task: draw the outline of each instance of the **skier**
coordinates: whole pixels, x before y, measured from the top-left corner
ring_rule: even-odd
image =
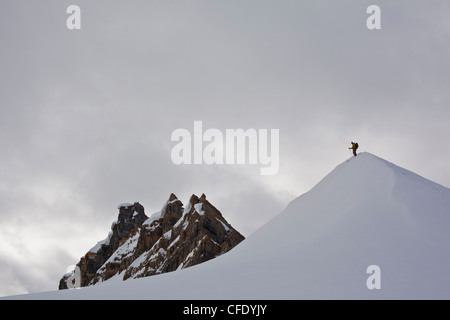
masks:
[[[353,150],[353,155],[356,156],[357,156],[356,150],[357,150],[359,146],[357,142],[350,142],[352,143],[352,147],[348,148]]]

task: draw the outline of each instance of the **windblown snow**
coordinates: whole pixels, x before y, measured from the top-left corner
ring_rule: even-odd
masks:
[[[418,175],[368,153],[362,153],[339,165],[311,190],[292,201],[284,211],[229,252],[210,261],[182,270],[140,279],[100,284],[86,288],[39,293],[12,297],[23,299],[450,299],[450,190]],[[369,289],[367,283],[372,274],[367,273],[368,266],[379,266],[378,282],[380,289]]]

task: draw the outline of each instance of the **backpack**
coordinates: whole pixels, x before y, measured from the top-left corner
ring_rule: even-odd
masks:
[[[359,146],[357,142],[355,142],[354,148],[357,149],[358,149]]]

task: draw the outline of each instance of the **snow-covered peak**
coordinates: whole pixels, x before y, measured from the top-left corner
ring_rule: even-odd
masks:
[[[450,299],[450,194],[449,189],[369,153],[361,153],[339,165],[308,192],[295,199],[277,216],[228,253],[206,263],[156,277],[150,277],[125,285],[115,282],[105,290],[97,288],[33,295],[24,298],[56,299],[90,298],[173,299],[445,299]],[[173,231],[170,240],[166,238],[168,252],[179,244],[180,238]],[[166,254],[158,247],[146,258],[153,259]],[[185,258],[186,262],[195,254],[193,249]],[[201,208],[208,212],[209,205],[204,201]],[[185,217],[192,214],[196,201],[189,212],[184,211]],[[370,287],[374,281],[379,281],[379,288]],[[214,243],[209,242],[201,245],[206,248]]]

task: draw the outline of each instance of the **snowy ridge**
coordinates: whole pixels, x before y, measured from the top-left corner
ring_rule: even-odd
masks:
[[[450,299],[450,190],[369,153],[362,153],[339,165],[313,188],[290,203],[285,210],[228,253],[207,262],[175,272],[167,273],[130,282],[112,283],[75,290],[25,295],[17,298],[32,299],[264,299]],[[367,272],[368,266],[378,265],[380,272],[381,289],[369,289],[367,283],[370,276]],[[196,253],[194,246],[186,256]]]

